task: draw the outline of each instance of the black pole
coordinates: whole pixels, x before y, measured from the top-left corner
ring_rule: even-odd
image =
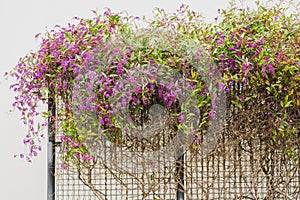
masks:
[[[52,94],[48,95],[50,96],[48,100],[48,111],[50,114],[49,118],[48,119],[48,138],[49,136],[47,147],[47,162],[48,166],[47,185],[48,185],[47,192],[47,200],[55,200],[55,137],[54,120],[51,116],[55,116],[56,109],[55,105],[55,101],[50,95]]]
[[[184,200],[184,155],[182,147],[181,149],[176,152],[181,153],[176,155],[182,155],[177,159],[176,164],[176,168],[177,186],[177,200]]]

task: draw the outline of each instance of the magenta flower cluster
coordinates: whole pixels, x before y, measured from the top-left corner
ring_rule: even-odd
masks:
[[[275,141],[279,138],[289,138],[299,132],[300,80],[300,31],[297,15],[286,15],[284,8],[273,7],[269,8],[258,3],[258,8],[254,10],[246,9],[227,9],[221,11],[216,24],[207,24],[203,22],[199,13],[192,11],[184,4],[174,14],[167,14],[163,9],[158,9],[152,21],[146,21],[149,32],[143,32],[142,36],[138,35],[135,22],[141,18],[116,14],[108,10],[92,19],[73,18],[77,22],[66,27],[57,26],[43,36],[37,35],[42,41],[38,52],[32,52],[20,59],[17,65],[9,74],[17,80],[11,87],[16,94],[13,106],[21,112],[23,121],[29,128],[24,139],[24,144],[29,147],[29,152],[18,156],[29,161],[41,151],[40,141],[44,136],[42,128],[47,126],[47,122],[35,125],[36,116],[43,115],[46,119],[50,117],[63,129],[61,141],[66,144],[65,155],[66,162],[61,166],[66,169],[69,161],[79,159],[89,162],[94,159],[82,142],[84,133],[89,129],[108,138],[115,137],[119,127],[115,119],[117,107],[125,107],[130,104],[132,111],[131,116],[132,120],[138,120],[137,112],[151,104],[154,97],[158,97],[169,110],[175,112],[180,122],[188,121],[188,113],[185,113],[185,107],[194,101],[179,102],[180,96],[184,96],[185,91],[191,91],[197,104],[194,110],[199,116],[200,121],[197,130],[188,130],[195,135],[196,143],[201,142],[201,130],[206,128],[217,115],[218,103],[222,100],[217,96],[225,90],[228,101],[227,105],[228,111],[233,106],[240,112],[251,109],[259,116],[263,115],[262,119],[269,119],[259,130],[255,127],[247,132],[253,138],[258,132],[265,137],[269,137]],[[154,83],[155,77],[151,77],[159,66],[169,66],[183,77],[176,82]],[[37,108],[41,104],[47,104],[50,97],[63,105],[55,116],[46,111],[41,113]],[[84,117],[76,115],[76,110],[85,113]],[[160,44],[152,45],[158,39],[165,41]],[[173,110],[180,104],[181,113]],[[90,121],[91,128],[83,121]],[[143,76],[149,78],[146,82],[142,80]],[[148,70],[140,70],[145,65]],[[138,73],[131,75],[131,71]],[[171,78],[169,74],[164,78]],[[190,50],[193,45],[196,49]],[[208,52],[206,57],[203,52]],[[124,88],[129,88],[126,93]],[[255,105],[257,109],[250,107]],[[150,68],[154,66],[154,71]]]

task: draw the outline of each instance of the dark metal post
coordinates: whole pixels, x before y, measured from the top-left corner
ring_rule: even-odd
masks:
[[[176,163],[177,187],[177,200],[184,200],[184,155],[182,147],[177,153],[181,153],[176,155],[182,155],[177,159]]]
[[[55,137],[54,120],[51,116],[55,116],[56,109],[55,104],[55,100],[50,96],[48,104],[48,110],[51,114],[52,115],[48,118],[48,136],[49,138],[47,146],[47,161],[48,167],[47,186],[48,184],[47,193],[47,200],[55,200]]]

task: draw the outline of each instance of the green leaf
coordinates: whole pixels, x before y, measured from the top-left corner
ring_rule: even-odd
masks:
[[[242,108],[242,104],[238,101],[231,100],[231,103],[235,105],[239,108],[241,109]]]

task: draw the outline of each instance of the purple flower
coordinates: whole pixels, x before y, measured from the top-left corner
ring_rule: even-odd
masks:
[[[101,119],[100,117],[99,121],[101,125],[104,125],[105,123],[102,117]]]
[[[216,43],[220,45],[222,45],[224,42],[224,40],[217,40]]]
[[[72,142],[72,146],[73,148],[77,148],[79,146],[76,142]]]
[[[223,54],[221,54],[220,57],[221,60],[223,60],[227,57]]]
[[[184,117],[181,113],[178,117],[178,118],[181,123],[184,119]]]
[[[227,85],[223,83],[219,83],[219,89],[220,91],[224,91],[224,89],[226,86]]]
[[[213,111],[210,111],[209,114],[208,119],[210,120],[215,119],[216,115],[217,114]]]
[[[242,72],[245,73],[246,71],[250,66],[248,63],[243,63],[242,65],[243,67]]]
[[[271,74],[272,74],[276,71],[275,70],[272,65],[268,65],[268,69]]]
[[[236,49],[240,48],[241,44],[242,43],[238,43],[237,45],[236,43],[235,49]]]
[[[68,167],[64,162],[62,165],[61,163],[61,168],[64,169],[68,169]]]

